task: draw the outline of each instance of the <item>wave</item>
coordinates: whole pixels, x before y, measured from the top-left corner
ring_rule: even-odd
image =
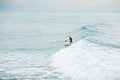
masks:
[[[115,24],[110,24],[96,23],[98,24],[86,25],[82,25],[79,29],[75,30],[73,32],[69,32],[73,34],[74,34],[75,37],[73,38],[78,40],[77,41],[82,39],[86,39],[93,43],[105,46],[109,46],[117,48],[120,48],[120,43],[119,45],[120,41],[119,39],[120,37],[120,33],[119,32],[120,28],[118,27],[113,27],[116,26],[120,26]],[[110,26],[114,26],[112,27],[110,29]]]
[[[74,79],[77,80],[119,80],[120,78],[120,67],[119,69],[120,63],[120,49],[112,47],[108,47],[93,43],[87,40],[81,40],[77,42],[69,47],[62,49],[58,52],[53,55],[52,58],[53,61],[51,65],[57,67],[57,70],[72,78],[72,80]]]

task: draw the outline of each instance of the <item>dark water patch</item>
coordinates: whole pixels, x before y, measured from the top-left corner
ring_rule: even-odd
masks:
[[[84,25],[86,26],[82,26],[80,29],[81,31],[85,31],[89,33],[97,33],[104,34],[96,29],[95,28],[94,26],[88,25]]]
[[[10,51],[10,52],[13,51],[47,51],[54,50],[55,47],[47,47],[45,48],[18,48],[14,49],[16,48],[12,49],[8,48],[4,49],[0,49],[0,51],[7,51],[5,52]]]
[[[43,67],[39,67],[44,71],[54,71],[52,70],[57,69],[51,66],[41,66]]]
[[[106,47],[119,48],[120,48],[120,46],[115,45],[108,43],[101,42],[97,40],[91,39],[85,39],[88,41],[92,43],[98,44],[103,46]]]
[[[48,76],[41,78],[44,80],[63,80],[57,76],[53,75],[48,75]]]
[[[98,23],[98,25],[103,25],[103,26],[107,24],[100,22],[102,23]]]

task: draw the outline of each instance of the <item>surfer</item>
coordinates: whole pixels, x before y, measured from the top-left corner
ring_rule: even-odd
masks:
[[[72,42],[73,44],[72,37],[69,36],[69,40],[71,46]]]
[[[65,42],[69,41],[69,45],[71,45],[73,42],[72,37],[70,35],[68,40],[65,40]]]

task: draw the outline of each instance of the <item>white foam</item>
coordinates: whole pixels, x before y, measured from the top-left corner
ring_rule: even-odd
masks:
[[[56,53],[52,56],[53,61],[52,65],[56,67],[57,67],[58,71],[62,72],[68,76],[72,77],[73,79],[82,80],[113,80],[117,79],[116,80],[120,79],[120,50],[118,49],[105,47],[92,43],[90,43],[82,40],[78,42],[67,48],[63,49]]]

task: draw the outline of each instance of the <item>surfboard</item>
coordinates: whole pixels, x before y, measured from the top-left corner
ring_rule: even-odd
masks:
[[[68,44],[64,45],[67,46],[71,46]]]

